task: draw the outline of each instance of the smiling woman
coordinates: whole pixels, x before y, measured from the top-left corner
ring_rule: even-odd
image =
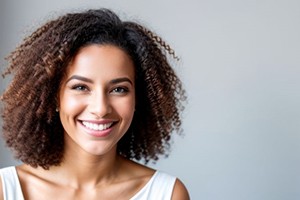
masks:
[[[169,64],[167,54],[175,57],[173,50],[159,37],[145,27],[133,22],[121,21],[115,13],[106,9],[101,9],[67,14],[45,24],[28,37],[8,58],[10,63],[5,74],[13,74],[13,80],[2,96],[3,108],[3,132],[7,145],[13,149],[16,155],[24,164],[6,168],[0,170],[0,199],[160,199],[189,199],[188,193],[183,183],[177,178],[154,169],[149,168],[134,161],[158,160],[159,155],[167,153],[172,132],[181,131],[180,113],[185,96],[179,79]]]
[[[77,54],[69,66],[66,74],[61,83],[59,94],[59,111],[61,122],[65,131],[65,147],[70,141],[75,142],[79,148],[90,154],[97,155],[104,155],[113,149],[116,153],[117,142],[121,139],[128,129],[132,121],[135,107],[135,74],[133,62],[127,54],[122,50],[112,45],[90,45],[81,49]]]

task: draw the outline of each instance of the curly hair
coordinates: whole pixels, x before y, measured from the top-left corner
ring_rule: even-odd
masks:
[[[91,44],[108,45],[114,45],[125,51],[134,62],[136,77],[136,109],[134,117],[129,129],[119,142],[117,148],[118,153],[129,159],[142,160],[146,162],[159,159],[159,155],[167,154],[170,144],[170,139],[173,132],[181,133],[181,112],[186,95],[181,82],[168,62],[170,58],[177,59],[173,50],[157,35],[143,26],[133,21],[123,21],[112,11],[106,8],[66,14],[48,22],[39,28],[29,36],[25,38],[21,45],[14,50],[7,58],[9,65],[3,75],[14,75],[13,79],[8,87],[1,97],[3,104],[2,114],[3,122],[3,133],[7,146],[13,149],[15,153],[15,157],[25,163],[35,167],[41,166],[45,169],[61,163],[64,149],[64,131],[56,110],[58,92],[62,78],[65,74],[68,64],[80,49]]]

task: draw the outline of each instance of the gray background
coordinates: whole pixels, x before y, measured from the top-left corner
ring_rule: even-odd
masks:
[[[300,85],[300,0],[262,0],[258,1],[244,0],[153,0],[149,1],[133,0],[53,0],[49,1],[33,0],[6,0],[1,2],[0,39],[0,54],[1,58],[8,54],[21,40],[24,36],[51,16],[76,9],[107,7],[113,9],[127,19],[135,19],[150,27],[164,37],[182,59],[175,68],[183,80],[189,96],[189,103],[184,114],[184,129],[185,137],[176,137],[169,159],[164,159],[152,166],[180,177],[189,189],[192,199],[221,200],[291,200],[300,199]],[[0,148],[0,167],[16,164],[12,159],[12,155],[4,146],[2,138]],[[6,87],[7,81],[1,80],[1,92]],[[2,58],[0,64],[5,64]]]

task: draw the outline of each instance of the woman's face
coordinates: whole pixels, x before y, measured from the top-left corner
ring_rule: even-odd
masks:
[[[59,94],[59,112],[61,121],[65,131],[65,146],[66,150],[73,147],[81,149],[90,154],[97,155],[104,155],[112,150],[116,150],[116,144],[129,128],[133,118],[135,107],[135,80],[134,65],[131,59],[124,51],[117,47],[110,45],[91,45],[81,49],[70,64],[68,66],[66,75],[62,82]]]

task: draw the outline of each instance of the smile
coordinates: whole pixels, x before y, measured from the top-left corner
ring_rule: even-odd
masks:
[[[113,122],[104,124],[99,124],[83,121],[82,122],[82,123],[86,128],[97,131],[102,131],[110,128],[113,124]]]

